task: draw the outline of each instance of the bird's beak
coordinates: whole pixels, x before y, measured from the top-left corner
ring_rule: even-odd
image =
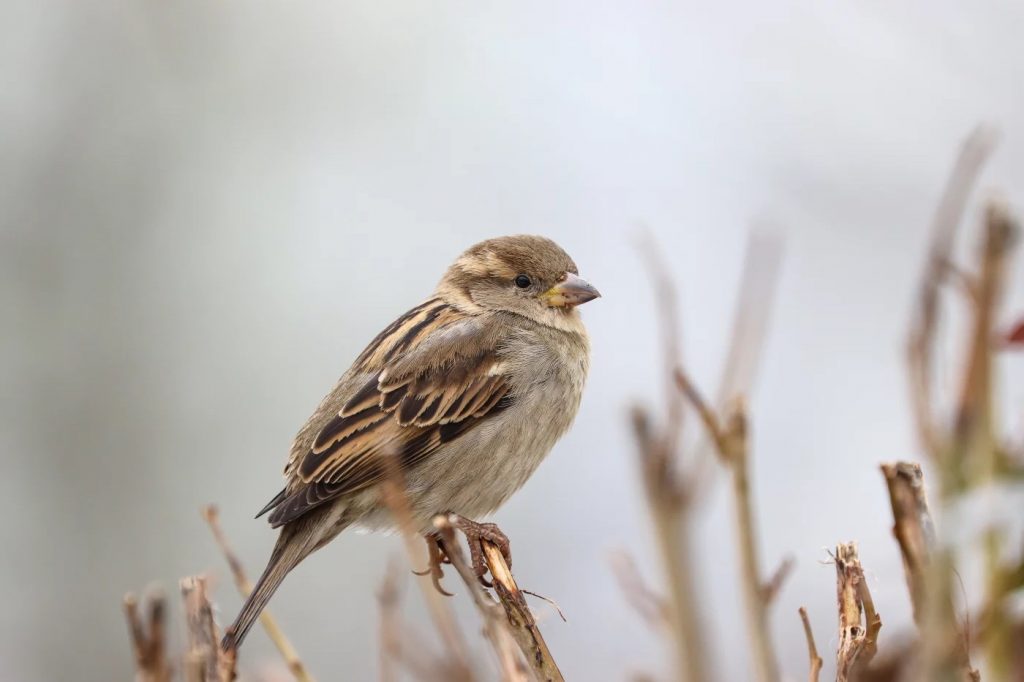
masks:
[[[549,307],[574,307],[600,297],[600,293],[590,284],[575,274],[566,273],[561,281],[540,296]]]

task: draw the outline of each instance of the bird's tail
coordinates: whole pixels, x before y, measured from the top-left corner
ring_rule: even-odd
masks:
[[[226,651],[238,648],[288,573],[304,558],[315,549],[316,540],[307,533],[293,533],[286,527],[279,537],[267,566],[249,595],[235,621],[226,631],[221,643],[221,648]]]

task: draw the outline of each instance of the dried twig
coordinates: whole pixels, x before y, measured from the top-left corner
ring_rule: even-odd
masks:
[[[755,229],[751,234],[746,246],[742,276],[730,336],[730,345],[723,366],[715,404],[721,407],[738,395],[748,394],[753,388],[772,312],[783,252],[783,244],[779,234],[772,230]]]
[[[912,400],[921,441],[938,469],[939,511],[965,490],[983,485],[997,476],[1000,455],[993,411],[992,342],[996,334],[996,315],[1006,279],[1008,260],[1019,229],[1004,206],[993,202],[986,212],[983,239],[975,272],[968,272],[952,263],[954,237],[977,173],[993,147],[994,134],[979,129],[965,142],[936,214],[927,266],[922,281],[915,318],[909,334],[908,357]],[[920,678],[924,680],[962,678],[973,679],[978,675],[969,663],[969,645],[960,635],[953,603],[953,589],[956,560],[954,548],[935,549],[922,575],[913,574],[921,566],[907,565],[916,617],[921,634]],[[945,420],[936,415],[932,377],[942,285],[949,281],[965,289],[973,318],[963,378],[953,416]],[[1008,632],[996,603],[991,638],[987,639],[989,663],[996,677],[1004,675],[1009,655]],[[986,539],[986,571],[991,603],[1001,574],[999,536],[993,531]],[[898,500],[893,500],[895,514]]]
[[[553,658],[521,591],[515,581],[500,549],[489,541],[484,541],[483,546],[485,559],[493,581],[494,590],[505,611],[512,634],[538,678],[544,682],[558,682],[564,679]]]
[[[448,605],[443,602],[444,597],[436,590],[428,577],[421,576],[419,584],[433,622],[440,635],[445,647],[446,655],[442,663],[443,670],[441,674],[444,679],[471,681],[476,677],[470,663],[467,644],[461,631],[458,627]],[[404,481],[397,466],[392,466],[380,487],[382,499],[391,511],[402,534],[407,553],[411,562],[417,562],[420,544],[413,522],[412,515],[404,490]]]
[[[692,485],[682,485],[676,475],[674,452],[668,449],[669,438],[662,434],[655,434],[647,412],[636,407],[633,412],[633,425],[639,451],[646,494],[668,583],[668,611],[670,630],[674,640],[677,676],[685,682],[702,682],[707,679],[707,659],[706,631],[701,623],[694,569],[692,563],[690,505]]]
[[[666,423],[658,430],[647,412],[638,408],[633,411],[633,426],[640,453],[644,484],[669,585],[668,614],[672,632],[675,638],[678,676],[685,680],[705,680],[708,668],[704,629],[701,625],[689,543],[691,508],[711,486],[705,484],[713,471],[708,469],[712,460],[703,441],[696,449],[688,470],[682,472],[678,448],[687,398],[698,412],[716,449],[734,460],[733,450],[741,449],[743,461],[733,467],[735,488],[746,491],[736,497],[741,549],[744,559],[749,621],[757,674],[765,682],[779,679],[764,608],[775,591],[764,585],[758,571],[746,465],[745,418],[741,407],[729,413],[729,424],[720,427],[715,411],[695,392],[691,383],[679,380],[680,349],[675,288],[653,244],[644,250],[657,286],[664,355],[669,383],[666,399]],[[726,361],[722,374],[719,403],[733,398],[751,386],[770,311],[780,254],[779,241],[770,235],[754,234],[748,244],[744,274]]]
[[[406,626],[399,613],[400,591],[399,578],[401,569],[397,561],[393,560],[389,562],[385,577],[377,593],[380,610],[380,682],[398,682],[398,663],[411,673],[413,679],[429,682],[446,682],[446,665],[431,655],[429,646],[421,639],[416,631]]]
[[[802,622],[808,650],[809,662],[809,682],[818,682],[821,669],[823,665],[823,660],[818,653],[808,615],[805,607],[800,607],[799,612]]]
[[[123,606],[130,633],[136,664],[136,682],[168,682],[171,678],[171,669],[167,660],[166,649],[166,601],[163,595],[157,592],[149,595],[145,623],[139,613],[138,604],[135,595],[129,594],[124,597]]]
[[[186,624],[188,636],[188,645],[184,659],[184,668],[186,679],[190,682],[229,682],[235,678],[235,657],[222,651],[218,645],[218,637],[211,606],[206,593],[206,580],[198,575],[181,579],[180,586],[185,608]]]
[[[702,682],[708,678],[709,656],[705,629],[701,621],[690,536],[692,530],[690,514],[697,491],[704,487],[701,483],[712,472],[705,461],[694,462],[689,472],[681,473],[678,449],[680,445],[685,403],[673,384],[671,371],[680,360],[681,349],[676,288],[652,240],[648,240],[641,251],[646,259],[656,287],[666,380],[665,393],[665,423],[659,429],[646,409],[635,407],[631,414],[641,467],[642,478],[667,584],[666,610],[675,659],[676,676],[685,682]]]
[[[795,567],[795,559],[790,556],[782,560],[772,575],[761,585],[761,596],[766,605],[771,605]]]
[[[756,518],[753,508],[749,477],[749,452],[745,409],[742,401],[736,401],[724,420],[718,418],[702,397],[700,392],[682,369],[677,369],[674,376],[682,394],[686,396],[700,417],[722,461],[731,471],[737,535],[741,561],[749,636],[752,644],[756,677],[763,682],[772,682],[778,679],[778,668],[771,637],[768,607],[785,576],[785,564],[767,584],[762,578],[757,545]]]
[[[996,429],[993,345],[997,332],[998,314],[1008,278],[1008,261],[1019,239],[1020,228],[1016,219],[1002,202],[993,201],[986,207],[977,278],[977,296],[973,306],[974,322],[969,347],[969,357],[959,399],[950,458],[953,463],[959,463],[962,477],[967,486],[976,488],[990,483],[997,477],[1002,466],[1001,447]],[[984,549],[987,601],[991,608],[991,619],[985,642],[988,666],[995,679],[1008,676],[1013,657],[1012,628],[1003,603],[1002,579],[1004,572],[1002,560],[1004,538],[998,530],[990,529],[984,537]]]
[[[491,551],[501,552],[487,540],[481,540],[482,550],[493,580],[494,589],[505,611],[504,618],[497,604],[482,587],[478,578],[463,556],[456,537],[453,519],[441,515],[434,518],[434,525],[441,538],[446,554],[463,581],[484,621],[484,634],[491,643],[498,657],[503,680],[530,680],[530,672],[521,662],[516,652],[516,646],[526,658],[534,673],[544,680],[563,680],[534,622],[535,632],[518,632],[525,627],[523,623],[513,619],[514,608],[505,601],[512,598],[498,589],[500,577],[509,572],[502,556],[498,565],[491,556]],[[527,607],[526,612],[532,622],[532,616]],[[537,640],[531,638],[535,633]]]
[[[912,402],[920,439],[927,451],[937,463],[943,458],[943,439],[934,412],[932,371],[939,312],[939,296],[941,284],[949,274],[955,234],[962,217],[966,203],[979,171],[994,147],[995,136],[990,129],[978,128],[965,142],[956,161],[934,217],[929,257],[922,280],[915,317],[910,331],[907,353]]]
[[[383,581],[377,592],[380,615],[379,638],[380,649],[379,668],[380,682],[397,682],[398,674],[395,664],[402,657],[403,643],[398,606],[400,599],[398,564],[392,560],[389,564]]]
[[[877,651],[877,638],[882,622],[875,609],[866,583],[855,543],[839,544],[834,554],[837,576],[837,595],[839,610],[839,644],[837,654],[837,682],[845,682],[856,678],[857,673],[865,668]]]
[[[216,505],[211,504],[204,507],[201,512],[230,568],[234,582],[239,593],[244,600],[251,593],[253,586],[248,578],[241,562],[231,547],[219,522],[219,514]],[[278,650],[292,674],[298,682],[314,682],[314,678],[309,673],[292,644],[268,609],[264,609],[260,615],[259,620],[267,634]]]
[[[621,589],[630,604],[653,629],[660,631],[668,625],[668,606],[662,596],[658,594],[645,583],[633,558],[626,551],[615,551],[610,558],[613,572],[618,580]]]
[[[919,627],[923,626],[926,571],[935,538],[935,532],[925,492],[922,469],[918,464],[909,462],[898,462],[880,465],[887,484],[894,522],[893,533],[900,547],[915,620]]]

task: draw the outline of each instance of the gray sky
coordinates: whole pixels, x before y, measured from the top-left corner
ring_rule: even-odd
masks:
[[[665,650],[627,605],[606,566],[609,551],[627,547],[654,581],[657,573],[626,417],[629,404],[661,396],[654,291],[634,244],[642,228],[654,233],[681,287],[686,359],[693,375],[710,390],[721,366],[748,227],[758,220],[780,226],[787,243],[776,308],[754,397],[755,482],[764,560],[769,567],[791,554],[798,565],[777,602],[773,622],[783,668],[791,680],[804,676],[805,656],[796,608],[807,604],[826,659],[834,652],[833,568],[820,563],[833,543],[856,538],[889,634],[909,623],[909,607],[877,462],[915,455],[901,348],[930,218],[960,141],[979,122],[991,122],[1005,134],[982,183],[1024,206],[1024,57],[1018,40],[1024,9],[1011,2],[950,3],[696,3],[289,3],[7,0],[0,35],[0,207],[0,366],[1,540],[0,579],[8,588],[0,624],[0,679],[123,679],[131,665],[118,599],[156,580],[172,592],[180,575],[224,567],[197,514],[200,504],[218,501],[226,528],[253,574],[266,558],[274,534],[250,516],[278,490],[289,439],[369,338],[428,292],[450,260],[474,241],[500,234],[537,231],[561,243],[605,297],[584,309],[594,348],[591,379],[576,426],[527,486],[495,517],[513,540],[519,582],[560,602],[570,622],[544,615],[546,635],[569,679],[618,680],[635,670],[664,670]],[[376,664],[376,588],[396,539],[347,534],[296,571],[271,606],[320,679],[372,679]],[[702,516],[697,550],[721,679],[747,676],[730,510],[720,485]],[[1020,358],[1005,360],[1008,414],[1017,425],[1024,393]],[[274,656],[261,632],[245,648],[250,663]],[[226,621],[239,603],[226,583],[216,593]],[[417,594],[409,590],[409,618],[423,624]],[[1024,295],[1017,278],[1007,308],[1020,310]]]

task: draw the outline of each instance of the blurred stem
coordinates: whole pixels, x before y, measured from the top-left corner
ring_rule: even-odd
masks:
[[[753,507],[749,474],[749,447],[746,411],[742,400],[735,400],[728,414],[724,426],[685,372],[680,368],[673,373],[680,394],[686,397],[699,416],[722,461],[730,470],[732,477],[734,512],[742,572],[748,632],[753,650],[753,662],[757,679],[763,682],[775,682],[778,678],[778,666],[771,640],[768,606],[774,590],[763,583],[757,545],[756,518]],[[784,568],[779,575],[785,577]]]
[[[723,453],[730,465],[732,471],[733,499],[743,577],[742,583],[745,596],[748,632],[753,649],[753,660],[757,679],[763,682],[776,682],[778,678],[778,667],[772,643],[766,595],[762,582],[757,543],[756,523],[751,498],[749,475],[747,430],[746,419],[742,404],[738,402],[730,416],[722,443],[726,448]]]
[[[232,548],[220,524],[218,507],[211,504],[202,508],[201,513],[209,527],[230,568],[235,585],[243,600],[251,593],[253,586],[248,577],[241,562]],[[309,673],[294,647],[276,620],[267,608],[261,612],[259,619],[265,631],[281,655],[292,674],[298,682],[314,682],[314,677]]]
[[[994,408],[993,347],[998,309],[1004,292],[1009,257],[1017,238],[1018,225],[1002,203],[992,202],[986,210],[978,270],[973,292],[974,320],[970,343],[969,357],[961,393],[952,446],[950,469],[960,464],[960,478],[968,489],[977,490],[993,484],[999,472],[999,447],[996,433]],[[1001,558],[1003,539],[1000,532],[995,528],[987,530],[983,539],[986,597],[992,608],[991,626],[985,641],[986,657],[991,678],[998,681],[1008,679],[1012,657],[1011,632],[1003,607]]]
[[[818,653],[808,615],[805,607],[800,607],[798,611],[802,622],[808,651],[809,661],[809,671],[808,678],[809,682],[818,682],[821,669],[823,665],[823,660]]]
[[[669,615],[675,640],[676,665],[680,680],[687,682],[703,682],[708,679],[704,661],[707,650],[706,638],[699,622],[696,598],[696,581],[690,559],[690,524],[686,514],[672,509],[668,504],[654,504],[653,518],[670,592],[670,604]]]

